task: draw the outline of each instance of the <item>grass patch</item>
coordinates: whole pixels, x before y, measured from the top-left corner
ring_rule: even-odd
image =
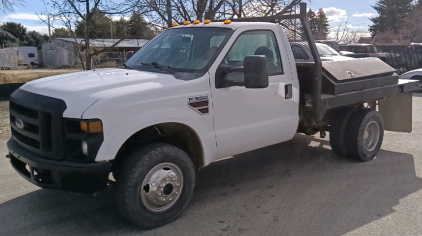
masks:
[[[82,71],[78,69],[26,69],[24,70],[0,70],[0,84],[15,83],[24,83],[38,79],[52,76],[65,74],[77,72]]]

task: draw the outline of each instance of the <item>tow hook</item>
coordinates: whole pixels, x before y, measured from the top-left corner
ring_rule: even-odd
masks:
[[[6,158],[10,158],[10,154],[8,154],[7,153]]]
[[[326,136],[326,132],[324,131],[320,131],[320,136],[321,138],[325,138]]]

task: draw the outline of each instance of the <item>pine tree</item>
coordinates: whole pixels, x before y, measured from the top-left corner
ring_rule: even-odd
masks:
[[[134,11],[128,22],[129,34],[131,37],[141,39],[152,39],[155,35],[153,30],[149,27],[147,23],[139,12]]]
[[[46,41],[45,39],[49,37],[45,35],[42,35],[39,33],[35,31],[30,31],[26,36],[26,41],[24,46],[30,46],[39,47]]]
[[[324,9],[320,9],[317,14],[316,16],[317,26],[316,39],[323,40],[327,39],[329,32],[329,22],[327,17],[323,10]]]
[[[105,13],[98,9],[93,9],[91,12],[92,16],[91,23],[89,29],[88,28],[89,33],[89,37],[92,39],[104,39],[111,38],[112,33],[111,32],[113,25],[112,19],[105,14]],[[85,22],[83,21],[78,21],[76,22],[76,26],[75,33],[77,37],[79,37],[83,38],[85,35]]]
[[[312,9],[309,9],[308,13],[307,11],[307,18],[312,34],[315,35],[317,31],[317,18],[315,12],[312,11]]]
[[[15,46],[17,45],[18,41],[13,35],[7,32],[0,29],[0,48]]]
[[[19,44],[24,45],[25,43],[27,31],[26,26],[25,28],[22,24],[13,22],[6,22],[1,26],[2,30],[7,32],[15,37],[19,42]]]
[[[72,38],[73,36],[72,34],[68,29],[64,28],[58,28],[54,29],[52,34],[51,37],[54,38]]]
[[[379,16],[369,19],[374,23],[369,29],[373,37],[380,33],[386,32],[391,30],[396,31],[399,29],[399,25],[400,21],[411,13],[413,8],[413,0],[379,0],[373,8],[378,12]]]

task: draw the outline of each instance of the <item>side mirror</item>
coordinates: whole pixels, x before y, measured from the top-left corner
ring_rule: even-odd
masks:
[[[259,55],[256,55],[252,56],[246,56],[243,63],[244,79],[245,88],[255,89],[262,88],[267,88],[269,85],[269,79],[267,65],[267,59],[265,56]]]

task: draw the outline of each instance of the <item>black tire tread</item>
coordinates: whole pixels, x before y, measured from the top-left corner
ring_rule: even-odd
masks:
[[[383,140],[384,132],[384,128],[382,119],[378,112],[368,108],[360,110],[353,114],[349,121],[346,133],[347,133],[346,138],[346,146],[349,157],[353,159],[361,162],[365,162],[373,160],[379,151],[381,147]],[[380,137],[378,145],[374,150],[369,153],[363,152],[360,146],[361,141],[359,135],[364,129],[363,124],[366,124],[368,120],[372,120],[373,119],[378,119],[380,127]]]
[[[123,216],[139,226],[146,229],[155,228],[173,221],[179,217],[180,215],[188,206],[192,196],[195,184],[195,172],[193,164],[188,155],[180,149],[172,145],[161,143],[155,143],[136,150],[131,154],[126,162],[122,166],[119,172],[117,184],[117,204],[119,209]],[[178,214],[167,214],[171,208],[161,213],[168,215],[162,219],[150,219],[142,215],[136,214],[135,211],[136,206],[134,202],[128,201],[131,197],[131,193],[134,191],[134,187],[137,186],[135,176],[139,175],[147,164],[153,162],[155,158],[157,158],[164,153],[171,153],[172,156],[175,156],[186,165],[189,175],[193,178],[192,182],[192,186],[187,194],[189,195],[185,204]]]
[[[331,147],[333,152],[340,156],[347,156],[347,150],[345,142],[345,136],[347,125],[351,117],[357,109],[353,107],[346,107],[335,110],[330,119],[330,130],[329,134],[330,134],[329,138]]]

